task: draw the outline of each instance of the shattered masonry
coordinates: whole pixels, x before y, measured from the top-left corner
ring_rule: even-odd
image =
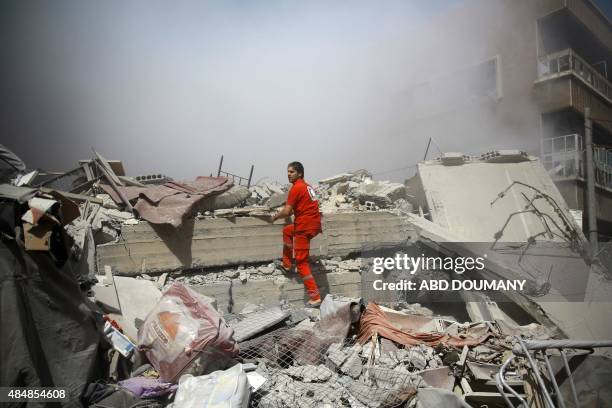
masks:
[[[26,372],[26,380],[4,373],[1,384],[50,384],[69,388],[69,401],[94,406],[128,406],[139,402],[152,406],[208,406],[210,395],[221,395],[237,407],[371,407],[502,406],[526,401],[537,406],[555,405],[561,396],[567,401],[580,397],[582,405],[612,402],[610,362],[606,354],[612,335],[609,319],[611,286],[604,266],[581,251],[586,240],[540,161],[519,151],[492,151],[476,157],[453,153],[419,164],[417,174],[404,184],[373,180],[368,170],[348,172],[320,180],[317,189],[324,221],[323,233],[312,241],[313,273],[325,297],[320,310],[304,308],[304,289],[297,275],[282,271],[274,261],[281,252],[281,223],[271,225],[266,218],[287,199],[287,186],[273,182],[244,187],[225,177],[200,177],[192,181],[178,181],[162,174],[128,177],[121,161],[107,160],[98,153],[71,171],[53,175],[16,165],[13,182],[0,185],[3,220],[2,254],[3,274],[2,295],[13,312],[2,314],[2,325],[20,348],[2,347],[2,373]],[[466,257],[488,252],[483,279],[509,277],[526,279],[529,289],[522,293],[504,293],[500,303],[483,293],[463,293],[449,305],[417,292],[418,303],[404,294],[377,294],[372,291],[371,256],[403,254],[408,250]],[[567,364],[578,369],[556,384],[549,373],[563,373]],[[409,279],[427,279],[441,274],[422,271]],[[34,331],[42,341],[35,346],[28,340]],[[521,251],[510,251],[508,244],[523,243]],[[391,279],[405,279],[400,271],[391,271]],[[217,383],[232,384],[228,395]],[[559,265],[558,269],[544,270],[541,265]],[[583,350],[597,348],[595,356]],[[58,336],[66,342],[48,341]]]

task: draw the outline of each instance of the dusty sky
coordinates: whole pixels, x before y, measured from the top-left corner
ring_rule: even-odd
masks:
[[[346,170],[366,168],[383,178],[401,181],[414,173],[410,166],[422,157],[428,140],[412,133],[402,123],[401,97],[407,86],[406,73],[411,65],[410,46],[418,29],[437,15],[456,7],[461,0],[309,1],[160,1],[4,0],[0,6],[0,142],[13,149],[32,168],[67,170],[74,167],[79,159],[90,157],[92,146],[109,159],[122,159],[129,175],[164,173],[181,180],[216,172],[220,155],[225,154],[225,170],[247,175],[251,163],[255,165],[254,181],[264,177],[285,181],[285,164],[296,159],[305,163],[307,179],[314,181]],[[438,142],[445,149],[443,137]]]

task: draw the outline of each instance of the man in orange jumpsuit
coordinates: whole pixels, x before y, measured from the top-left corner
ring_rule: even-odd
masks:
[[[293,184],[289,192],[286,204],[283,209],[272,217],[272,223],[280,218],[287,218],[293,213],[295,223],[287,225],[283,228],[283,252],[282,265],[284,269],[289,270],[292,264],[292,258],[295,258],[297,270],[301,276],[310,299],[308,303],[309,306],[317,306],[321,304],[321,299],[318,287],[312,275],[308,259],[311,239],[322,231],[321,226],[321,216],[319,210],[318,201],[314,189],[304,181],[304,166],[299,162],[293,162],[288,165],[287,172],[289,181]]]

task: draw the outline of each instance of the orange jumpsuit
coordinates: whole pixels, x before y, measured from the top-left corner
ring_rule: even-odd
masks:
[[[318,287],[312,275],[308,261],[310,246],[310,240],[315,236],[321,232],[321,216],[319,210],[318,201],[313,188],[300,178],[294,182],[292,187],[289,192],[287,204],[293,206],[294,216],[294,223],[283,227],[283,266],[288,269],[291,267],[293,257],[295,258],[297,270],[303,280],[307,293],[312,301],[320,300],[320,295]]]

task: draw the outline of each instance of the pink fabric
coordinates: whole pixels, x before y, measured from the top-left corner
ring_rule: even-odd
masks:
[[[458,336],[451,335],[447,333],[437,333],[403,330],[395,326],[380,307],[374,303],[370,302],[361,317],[359,331],[357,339],[362,345],[371,339],[372,335],[376,333],[380,336],[388,339],[405,346],[411,346],[421,344],[425,344],[433,347],[439,344],[446,344],[457,347],[462,347],[465,345],[472,346],[481,344],[493,334],[489,332],[483,333],[475,329],[471,334],[469,331]],[[407,319],[415,318],[417,326],[421,319],[419,316],[406,316]]]
[[[233,182],[225,177],[198,177],[195,181],[185,182],[172,181],[159,186],[137,187],[130,186],[118,188],[130,202],[137,200],[134,207],[140,217],[154,224],[169,224],[175,227],[179,227],[186,216],[191,215],[194,205],[206,197],[224,192],[232,186]],[[121,198],[109,184],[100,186],[109,194],[116,203],[122,204]]]

